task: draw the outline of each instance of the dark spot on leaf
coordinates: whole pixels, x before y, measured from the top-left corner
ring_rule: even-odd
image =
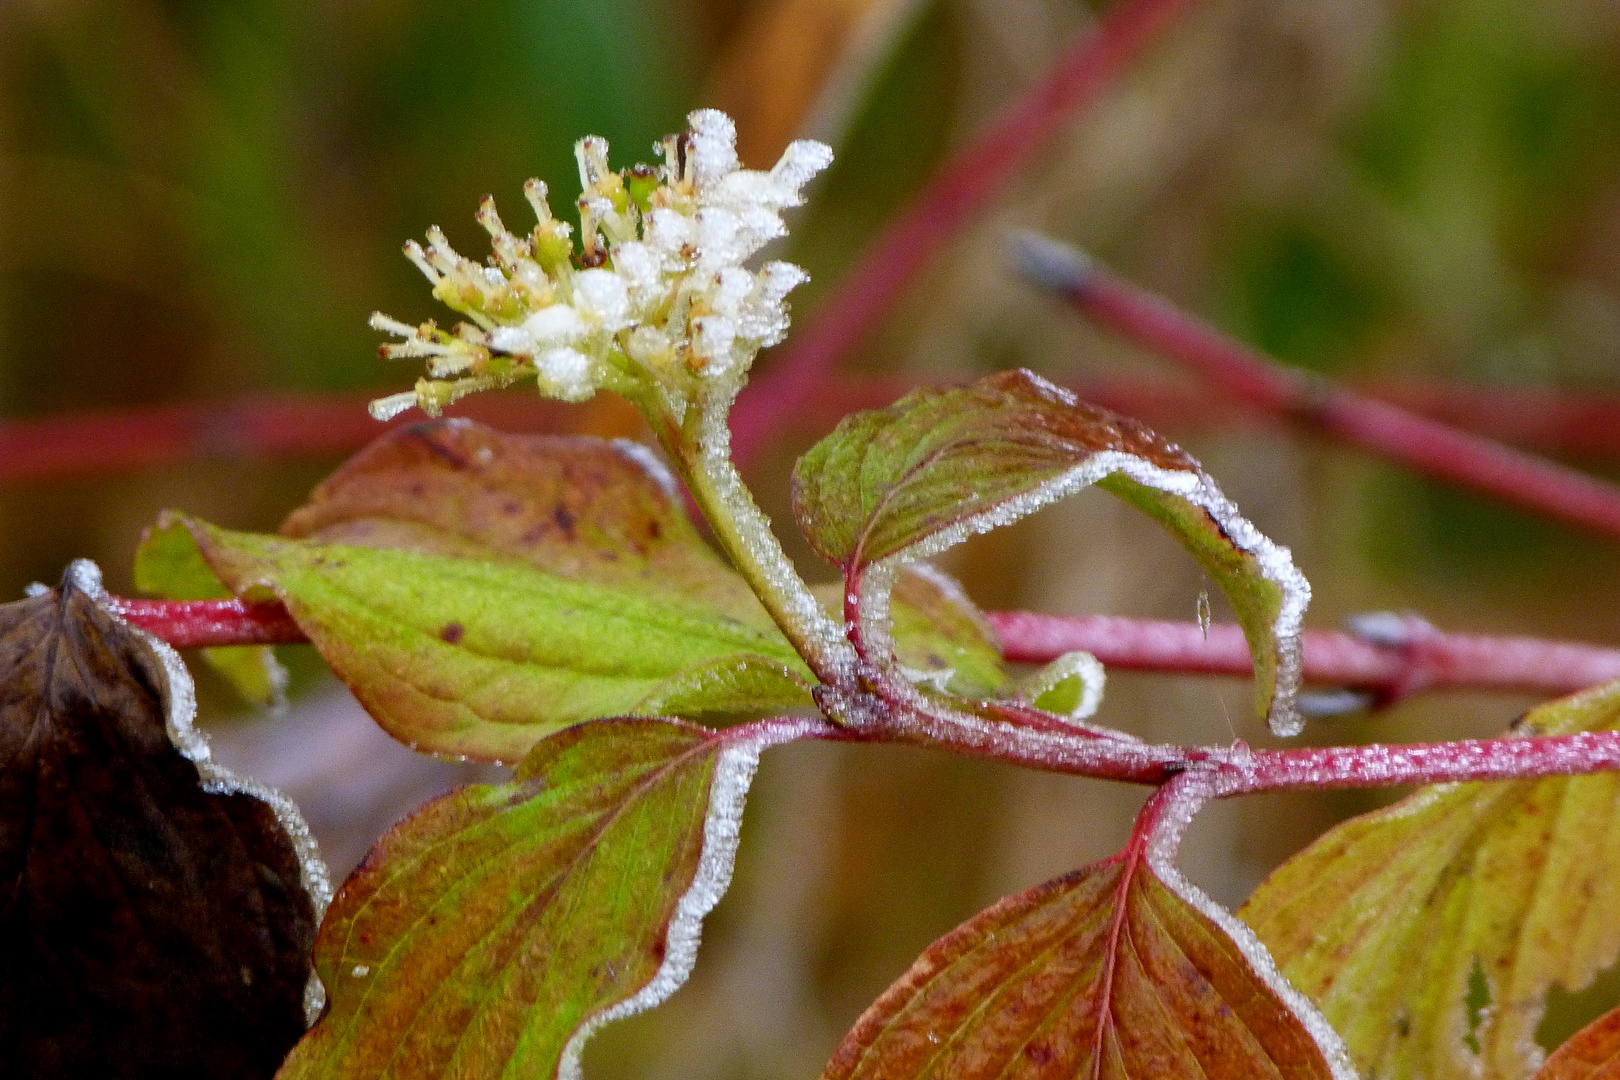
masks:
[[[441,628],[439,635],[444,642],[454,645],[459,643],[464,635],[464,626],[457,622],[449,622]]]
[[[558,528],[569,541],[575,539],[575,527],[576,521],[574,515],[563,505],[559,503],[554,507],[552,517]]]
[[[648,522],[647,532],[650,539],[655,540],[660,539],[662,530],[660,523],[655,518]]]
[[[1034,1065],[1041,1066],[1049,1064],[1054,1056],[1050,1047],[1043,1043],[1037,1042],[1031,1042],[1024,1047],[1024,1054]]]

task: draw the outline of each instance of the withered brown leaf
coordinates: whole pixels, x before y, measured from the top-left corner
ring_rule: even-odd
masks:
[[[174,681],[154,645],[103,609],[95,568],[79,562],[58,588],[0,607],[0,1077],[23,1078],[269,1078],[305,1028],[304,1003],[316,917],[303,881],[298,851],[271,805],[243,791],[210,792],[196,766],[170,742],[170,698],[191,693]]]

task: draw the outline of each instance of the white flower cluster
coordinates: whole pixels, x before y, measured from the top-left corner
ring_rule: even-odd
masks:
[[[447,331],[430,322],[414,327],[377,313],[370,324],[404,340],[381,348],[387,358],[426,358],[430,378],[419,381],[415,390],[373,401],[371,414],[384,420],[417,404],[432,415],[464,395],[534,377],[542,393],[568,401],[584,400],[600,388],[656,387],[668,403],[682,407],[718,379],[734,391],[760,347],[778,342],[789,327],[785,296],[807,276],[793,264],[771,261],[755,272],[742,265],[768,242],[786,234],[781,211],[802,202],[801,188],[832,161],[829,147],[814,141],[795,141],[769,172],[740,169],[732,120],[716,110],[698,110],[688,117],[690,129],[659,144],[662,166],[609,170],[606,141],[592,136],[575,144],[583,191],[578,201],[581,241],[576,252],[570,226],[552,217],[544,183],[531,179],[524,190],[539,222],[526,236],[508,231],[487,196],[476,217],[492,237],[493,254],[485,266],[456,253],[438,228],[429,229],[426,248],[409,241],[404,252],[433,283],[434,296],[470,320]]]

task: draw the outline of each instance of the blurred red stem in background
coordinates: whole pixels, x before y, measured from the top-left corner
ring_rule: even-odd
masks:
[[[1412,617],[1386,621],[1384,641],[1340,632],[1306,631],[1304,645],[1304,675],[1308,682],[1368,690],[1383,705],[1426,689],[1459,688],[1530,691],[1561,695],[1620,677],[1620,651],[1569,641],[1445,634]],[[1022,612],[993,612],[988,615],[1002,641],[1006,660],[1042,664],[1070,651],[1089,651],[1109,667],[1186,674],[1248,675],[1252,671],[1248,648],[1238,626],[1213,624],[1206,635],[1198,624],[1109,617],[1064,617]],[[165,601],[112,597],[109,603],[124,619],[179,648],[300,642],[307,639],[279,603],[250,603],[238,600]]]
[[[733,458],[744,465],[769,442],[780,426],[825,389],[832,371],[880,321],[941,246],[1013,178],[1029,157],[1079,108],[1091,102],[1173,19],[1189,0],[1119,0],[1104,13],[1096,26],[1067,49],[1040,82],[1022,99],[948,160],[900,212],[893,216],[810,319],[743,392],[731,416]]]
[[[365,403],[388,390],[369,393],[211,401],[90,412],[0,422],[0,483],[25,483],[66,477],[107,475],[140,468],[166,467],[204,459],[260,459],[343,454],[359,449],[392,427],[422,420],[412,415],[381,425],[366,416]],[[1405,381],[1357,387],[1362,393],[1482,434],[1542,451],[1620,460],[1620,399],[1537,390],[1505,390],[1452,383]],[[1175,437],[1276,421],[1273,415],[1238,402],[1215,402],[1201,389],[1159,378],[1089,378],[1068,384],[1084,399],[1142,420]],[[889,405],[913,386],[901,380],[840,378],[784,423],[812,434],[821,434],[852,410]],[[563,405],[521,392],[471,397],[450,410],[510,431],[571,431],[578,427]]]
[[[1428,475],[1509,502],[1529,511],[1620,540],[1620,486],[1413,413],[1289,367],[1236,342],[1154,294],[1129,284],[1074,250],[1038,237],[1025,237],[1019,247],[1027,275],[1061,294],[1089,318],[1197,371],[1234,399],[1288,418]]]

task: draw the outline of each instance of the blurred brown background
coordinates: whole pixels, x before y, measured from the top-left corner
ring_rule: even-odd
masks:
[[[785,252],[815,275],[797,304],[807,314],[880,223],[952,148],[1026,88],[1095,13],[1079,0],[325,0],[11,0],[0,5],[0,418],[18,419],[92,408],[275,393],[404,387],[417,373],[377,361],[370,311],[426,319],[434,305],[398,245],[436,222],[470,252],[481,245],[471,212],[486,191],[513,205],[531,174],[573,192],[572,139],[590,131],[613,140],[616,161],[635,162],[694,105],[723,106],[739,119],[746,162],[763,167],[797,133],[827,138],[840,154]],[[1347,379],[1450,377],[1491,385],[1620,395],[1620,6],[1610,0],[1209,0],[1195,5],[1118,85],[1039,153],[1002,200],[954,243],[855,361],[860,371],[922,381],[1024,364],[1059,379],[1176,376],[1166,363],[1097,332],[1015,280],[1001,250],[1005,229],[1032,226],[1085,246],[1133,278],[1290,362]],[[995,898],[1114,851],[1125,834],[1138,792],[892,749],[809,746],[772,751],[756,785],[735,889],[714,917],[694,982],[661,1011],[609,1029],[586,1056],[596,1077],[811,1077],[858,1013],[932,939]],[[1416,609],[1443,627],[1620,641],[1620,550],[1287,431],[1172,427],[1261,528],[1291,547],[1314,583],[1313,626],[1368,609]],[[220,456],[183,466],[0,487],[0,592],[9,597],[87,555],[126,593],[133,545],[161,506],[179,506],[231,526],[272,529],[335,459]],[[203,673],[204,716],[227,756],[297,794],[340,873],[403,810],[473,773],[409,755],[376,732],[306,650],[292,650],[294,705],[284,718],[248,714]],[[1150,523],[1103,496],[1088,494],[957,551],[948,563],[984,606],[1190,618],[1206,581]],[[1330,822],[1384,795],[1258,798],[1206,811],[1185,851],[1191,877],[1229,903]],[[1264,741],[1237,682],[1115,675],[1102,719],[1155,739]],[[1490,734],[1530,702],[1455,693],[1313,727],[1311,738],[1340,741]],[[775,448],[750,476],[787,536],[786,470],[817,432],[811,423]],[[1614,982],[1553,1010],[1548,1038],[1620,999]],[[1616,462],[1578,463],[1616,477]],[[622,423],[603,409],[586,426]]]

